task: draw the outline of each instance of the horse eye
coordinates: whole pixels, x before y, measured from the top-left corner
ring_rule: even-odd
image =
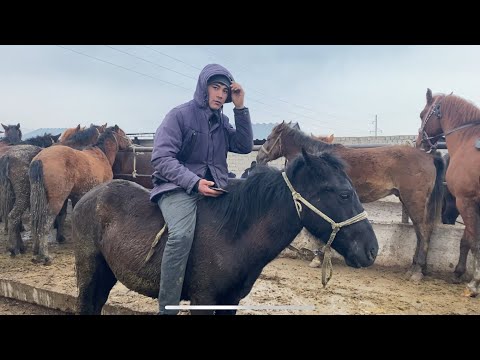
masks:
[[[350,198],[350,194],[348,193],[341,193],[340,196],[343,200],[346,200]]]

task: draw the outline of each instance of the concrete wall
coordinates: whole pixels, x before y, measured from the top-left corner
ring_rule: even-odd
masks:
[[[416,235],[412,224],[407,224],[387,222],[377,222],[372,224],[375,233],[379,244],[379,251],[375,264],[383,266],[388,266],[403,267],[406,271],[412,263],[417,241]],[[463,233],[463,226],[454,226],[441,224],[437,224],[432,235],[427,261],[427,267],[429,271],[445,273],[453,273],[455,267],[458,261],[460,240]],[[298,249],[306,249],[312,251],[320,248],[323,244],[304,229],[292,244]],[[469,254],[467,265],[467,272],[472,275],[473,267],[473,257]],[[281,256],[296,257],[300,257],[290,250],[285,250]],[[344,259],[339,254],[334,251],[335,258]]]

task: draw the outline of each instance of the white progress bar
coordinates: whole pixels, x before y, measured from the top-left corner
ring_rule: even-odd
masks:
[[[253,305],[249,306],[219,305],[166,305],[165,308],[167,310],[314,310],[315,306],[311,305],[301,306],[285,305],[287,306],[259,306]]]

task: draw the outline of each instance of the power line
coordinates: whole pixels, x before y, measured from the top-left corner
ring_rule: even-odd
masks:
[[[164,53],[155,49],[154,48],[149,46],[143,45],[145,47],[149,49],[162,55],[170,58],[186,65],[193,68],[201,71],[202,69],[200,68],[187,63],[181,60]]]
[[[344,120],[342,118],[336,115],[332,115],[332,114],[326,112],[322,112],[315,110],[313,110],[304,106],[297,104],[289,102],[285,100],[279,98],[266,95],[264,91],[260,91],[252,88],[252,90],[260,94],[268,97],[274,100],[282,102],[300,108],[316,113],[320,115],[325,115],[342,120]],[[204,49],[213,55],[219,57],[218,54],[216,54],[207,48]],[[243,68],[241,65],[240,67]],[[227,59],[228,61],[228,56]],[[238,65],[236,66],[239,67]]]
[[[195,91],[192,89],[186,88],[177,84],[161,79],[157,77],[146,74],[123,66],[92,56],[73,49],[68,48],[60,45],[56,45],[56,46],[87,57],[118,67],[128,71],[134,72],[134,73],[154,79],[158,80],[167,84],[186,90],[191,91]]]
[[[325,125],[333,125],[328,121],[322,121],[315,118],[298,113],[293,111],[285,110],[291,114],[318,122]],[[173,59],[187,65],[197,69],[202,70],[200,68],[196,67],[185,62],[181,60],[168,55],[162,52],[153,49],[153,48],[147,46],[143,46],[149,49],[153,50],[163,55]],[[120,52],[127,54],[156,65],[169,70],[174,71],[165,67],[153,62],[144,59],[124,51]],[[250,100],[269,107],[275,107],[266,103],[254,98],[250,98]],[[306,109],[312,112],[312,110],[306,108],[299,105],[292,104],[284,100],[278,100],[291,105],[292,105]],[[323,113],[328,116],[336,118],[343,121],[340,117],[326,113]],[[180,72],[173,71],[183,76],[188,76]],[[310,123],[312,125],[319,126],[318,124]],[[108,46],[118,51],[118,49]],[[364,130],[356,129],[362,131]],[[205,50],[209,51],[208,49]],[[214,53],[211,54],[215,55]]]
[[[157,77],[134,70],[121,65],[116,64],[106,60],[101,59],[67,47],[59,45],[55,45],[61,48],[65,49],[78,54],[84,56],[118,67],[125,70],[133,72],[140,75],[145,76],[182,89],[190,91],[195,91],[192,89],[186,88],[180,85],[161,79]],[[322,126],[317,123],[319,122],[327,126],[332,125],[327,121],[320,121],[314,118],[305,115],[290,111],[286,110],[288,113],[304,118],[313,120],[315,122],[309,122],[309,125],[319,128]],[[110,46],[106,46],[125,54],[156,65],[181,75],[189,77],[189,76],[173,70],[137,56]],[[256,102],[262,105],[269,107],[275,107],[258,100],[250,98],[251,101]],[[270,112],[276,116],[283,117],[274,113]],[[355,129],[362,132],[365,130]],[[354,128],[349,129],[354,131]]]
[[[167,67],[163,66],[159,64],[145,59],[138,56],[134,54],[132,54],[123,50],[115,48],[115,47],[107,45],[103,45],[105,46],[121,53],[134,57],[138,59],[156,66],[166,70],[169,71],[173,72],[180,75],[191,79],[196,80],[196,78],[182,73],[171,69]]]

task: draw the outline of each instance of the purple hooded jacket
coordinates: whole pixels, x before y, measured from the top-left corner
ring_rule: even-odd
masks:
[[[233,81],[233,77],[228,70],[217,64],[209,64],[201,71],[194,95],[194,99],[171,110],[157,129],[154,140],[151,162],[155,171],[151,178],[155,187],[151,190],[150,199],[155,202],[160,194],[178,188],[184,188],[189,195],[196,183],[205,176],[208,168],[212,174],[216,187],[226,187],[228,178],[227,155],[228,151],[244,154],[250,153],[253,148],[253,132],[248,108],[233,109],[236,129],[229,122],[228,117],[217,111],[219,121],[214,122],[210,129],[208,120],[215,113],[208,107],[208,100],[207,81],[211,76],[219,74],[225,75]],[[226,102],[231,102],[231,96],[229,95]]]

